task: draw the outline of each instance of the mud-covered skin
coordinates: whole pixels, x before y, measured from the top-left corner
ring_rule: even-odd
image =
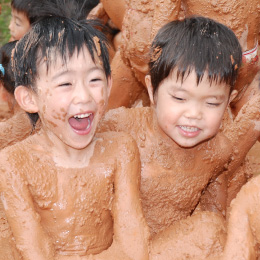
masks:
[[[168,259],[181,260],[191,259],[196,260],[209,260],[218,259],[222,252],[226,241],[226,223],[220,215],[210,212],[200,212],[178,222],[154,237],[151,245],[150,256],[150,260],[164,260]]]
[[[136,141],[139,148],[141,160],[141,196],[144,213],[152,234],[156,234],[173,223],[192,214],[195,208],[200,201],[202,193],[207,187],[210,181],[214,181],[221,173],[225,172],[228,176],[233,174],[243,161],[248,151],[259,137],[260,103],[260,92],[259,95],[253,99],[247,104],[243,108],[235,120],[224,133],[218,133],[215,137],[192,148],[183,148],[178,146],[173,140],[168,137],[158,128],[157,121],[153,114],[153,108],[131,108],[133,109],[120,108],[109,111],[99,125],[99,131],[105,131],[109,130],[124,131],[130,133]]]
[[[133,71],[136,78],[145,86],[144,77],[148,73],[149,51],[152,40],[159,28],[160,28],[169,21],[177,19],[179,14],[181,1],[166,1],[156,0],[150,1],[130,0],[126,0],[126,10],[122,28],[122,34],[121,55],[124,62],[130,66]]]
[[[6,120],[1,121],[0,124],[0,149],[4,149],[3,148],[13,144],[22,140],[29,136],[29,135],[34,133],[33,128],[28,116],[24,111],[20,110],[15,113],[12,117]]]
[[[138,244],[144,244],[146,234],[142,232],[143,218],[141,212],[141,206],[138,199],[138,172],[139,164],[137,148],[131,138],[124,134],[110,133],[97,136],[91,157],[88,166],[81,168],[65,168],[55,165],[50,154],[37,138],[39,134],[34,135],[20,143],[2,150],[0,166],[1,174],[1,196],[8,222],[14,236],[17,247],[25,259],[69,259],[81,255],[86,257],[92,254],[99,254],[99,259],[103,259],[100,253],[104,250],[109,248],[114,238],[126,254],[145,255],[143,247],[138,250]],[[141,231],[142,242],[135,235],[136,245],[131,244],[131,233]],[[104,259],[114,259],[112,255],[106,252]],[[114,153],[118,149],[118,153]]]
[[[141,179],[141,195],[143,208],[146,219],[153,235],[157,233],[179,220],[183,219],[191,215],[200,200],[201,194],[211,179],[215,177],[224,170],[232,151],[228,141],[224,136],[219,136],[207,142],[190,149],[184,149],[180,147],[160,131],[154,120],[153,113],[151,108],[144,108],[128,109],[119,108],[121,109],[112,110],[107,113],[101,127],[104,130],[114,129],[128,132],[134,137],[137,142],[140,152],[142,166]]]
[[[231,210],[228,225],[228,232],[227,241],[222,258],[219,259],[224,260],[235,259],[240,260],[253,260],[258,259],[259,255],[260,233],[260,215],[259,211],[260,193],[259,194],[260,186],[260,180],[259,176],[256,176],[245,185],[241,189],[234,201],[231,204]]]

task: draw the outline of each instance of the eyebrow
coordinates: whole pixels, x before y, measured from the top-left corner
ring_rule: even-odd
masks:
[[[226,96],[222,94],[218,95],[219,94],[215,95],[210,95],[206,96],[208,95],[203,96],[203,98],[216,98],[218,100],[224,100]],[[187,90],[182,88],[175,85],[175,87],[174,85],[175,91],[180,91],[185,93],[189,93]]]
[[[70,73],[74,71],[72,70],[62,70],[62,71],[57,73],[57,74],[53,76],[51,80],[55,80],[60,77],[68,73]],[[90,73],[90,72],[98,70],[104,72],[104,70],[102,68],[98,67],[94,66],[96,67],[90,67],[92,68],[88,69],[88,73]]]

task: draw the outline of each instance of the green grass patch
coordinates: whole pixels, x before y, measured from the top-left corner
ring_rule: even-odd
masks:
[[[2,7],[2,11],[0,15],[0,46],[1,46],[8,42],[10,38],[10,37],[9,29],[8,28],[11,17],[11,13],[10,0],[0,0],[0,3]]]

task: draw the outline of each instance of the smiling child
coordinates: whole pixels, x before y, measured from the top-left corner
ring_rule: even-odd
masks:
[[[1,196],[6,216],[14,237],[17,248],[24,259],[74,259],[79,256],[83,259],[115,259],[115,254],[121,259],[148,259],[148,231],[143,217],[139,195],[139,174],[140,166],[138,149],[132,138],[126,134],[113,133],[95,134],[97,125],[105,110],[111,86],[111,80],[106,38],[96,27],[101,25],[94,21],[78,20],[54,16],[45,18],[35,24],[30,31],[16,45],[13,65],[16,83],[15,97],[20,106],[27,112],[34,124],[40,119],[42,125],[41,130],[23,141],[1,151],[0,159]]]
[[[187,217],[192,215],[209,183],[214,182],[219,175],[228,169],[232,172],[241,162],[259,136],[259,131],[254,127],[257,123],[254,118],[259,112],[259,97],[252,99],[231,127],[225,134],[218,132],[225,111],[228,105],[236,95],[234,87],[242,58],[242,53],[240,45],[235,35],[229,28],[210,19],[202,17],[193,17],[178,21],[172,21],[160,29],[152,44],[149,75],[145,77],[151,103],[151,107],[135,108],[127,109],[123,107],[109,111],[99,125],[99,131],[124,131],[131,134],[138,144],[141,161],[141,196],[145,217],[156,244],[164,234],[163,230],[180,226],[180,221],[187,219],[186,228],[192,219]],[[212,246],[204,247],[207,256],[219,253],[222,249],[216,246],[219,242],[220,233],[211,237]],[[171,243],[174,239],[169,239],[169,246],[164,250],[158,249],[158,259],[168,259],[174,250],[169,250]],[[201,238],[200,234],[196,234],[195,245]],[[180,247],[176,242],[175,248],[178,252]],[[204,259],[201,254],[197,259]]]

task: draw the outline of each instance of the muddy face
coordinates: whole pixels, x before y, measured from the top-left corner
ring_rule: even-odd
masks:
[[[85,48],[78,53],[75,53],[65,65],[60,57],[56,61],[52,63],[48,71],[44,62],[40,64],[38,70],[41,77],[37,78],[35,83],[37,90],[34,96],[38,112],[43,126],[53,143],[59,143],[74,149],[81,149],[87,146],[91,141],[95,133],[96,127],[105,110],[109,93],[109,82],[106,77],[105,73],[101,64],[94,64],[87,49]],[[99,46],[98,38],[95,45]]]

